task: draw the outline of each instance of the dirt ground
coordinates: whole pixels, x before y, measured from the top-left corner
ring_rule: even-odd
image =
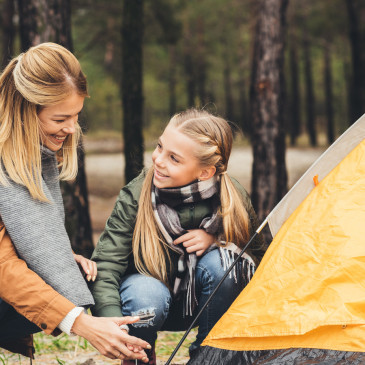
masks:
[[[86,171],[88,182],[90,205],[90,211],[94,233],[94,241],[96,242],[104,227],[106,221],[112,210],[120,189],[124,184],[124,158],[122,153],[87,153],[86,158]],[[321,154],[325,150],[322,148],[288,148],[286,156],[289,188],[296,182],[307,169]],[[229,164],[228,170],[229,174],[235,178],[250,192],[251,171],[253,158],[252,157],[252,152],[250,147],[240,147],[233,149]],[[145,165],[150,167],[151,161],[151,152],[145,153]],[[94,147],[90,144],[85,145],[86,152],[92,151]]]

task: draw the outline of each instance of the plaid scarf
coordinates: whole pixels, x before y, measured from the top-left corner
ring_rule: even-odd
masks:
[[[222,218],[218,211],[220,205],[218,177],[214,177],[205,181],[198,181],[182,187],[159,189],[152,185],[152,205],[156,221],[159,228],[166,241],[172,250],[179,253],[178,268],[178,272],[174,284],[173,293],[176,298],[184,296],[184,315],[192,316],[197,303],[195,292],[195,269],[197,262],[197,257],[195,253],[188,253],[183,245],[174,245],[172,241],[189,231],[182,229],[178,214],[174,208],[181,204],[195,203],[212,197],[213,209],[211,216],[203,219],[198,228],[203,229],[210,234],[219,235],[223,232]],[[214,249],[219,249],[220,256],[223,269],[226,271],[237,257],[241,250],[235,244],[220,241],[221,246],[219,247],[215,244],[211,245],[209,249],[205,251],[205,254]],[[245,252],[240,260],[241,264],[236,265],[229,275],[230,279],[233,276],[237,284],[237,275],[242,275],[246,286],[251,279],[255,271],[255,264],[252,258]]]
[[[199,229],[203,229],[208,233],[213,235],[222,231],[222,220],[218,212],[220,202],[219,197],[219,187],[217,177],[213,177],[204,181],[198,181],[183,187],[159,189],[152,185],[152,205],[156,222],[168,245],[175,251],[179,253],[178,268],[177,276],[174,283],[173,293],[175,297],[185,296],[184,305],[184,313],[191,316],[197,304],[197,300],[195,294],[195,269],[197,262],[197,257],[195,253],[187,253],[184,245],[174,245],[173,241],[180,236],[188,232],[181,226],[178,214],[174,208],[181,204],[194,203],[213,197],[213,211],[211,216],[203,219],[199,225]]]

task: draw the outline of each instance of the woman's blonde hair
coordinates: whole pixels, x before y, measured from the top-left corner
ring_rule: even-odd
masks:
[[[233,138],[231,128],[227,121],[222,118],[213,115],[206,111],[193,109],[174,115],[168,125],[174,127],[197,143],[199,147],[194,153],[196,158],[200,161],[201,166],[215,166],[216,170],[215,175],[220,177],[220,197],[221,205],[220,210],[223,220],[223,237],[226,242],[233,242],[241,248],[249,239],[249,218],[241,197],[227,173],[227,167],[232,147]],[[133,240],[133,253],[136,267],[140,273],[154,277],[168,285],[168,279],[167,260],[170,261],[169,248],[163,239],[154,218],[151,199],[151,190],[154,172],[153,166],[148,172],[142,188]]]
[[[42,189],[41,167],[40,136],[41,130],[38,114],[42,108],[60,103],[75,92],[81,96],[88,96],[86,78],[82,71],[79,63],[73,54],[63,47],[53,43],[43,43],[30,49],[12,60],[5,69],[0,77],[0,184],[7,185],[7,178],[26,187],[33,198],[43,201],[48,201]],[[57,154],[61,170],[60,179],[67,180],[75,179],[77,172],[77,148],[81,132],[80,128],[77,124],[75,133],[67,137],[62,148]]]

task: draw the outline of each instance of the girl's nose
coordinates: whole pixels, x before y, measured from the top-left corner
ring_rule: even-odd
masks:
[[[163,159],[162,154],[158,154],[160,155],[156,156],[154,163],[158,166],[162,166],[163,164]]]

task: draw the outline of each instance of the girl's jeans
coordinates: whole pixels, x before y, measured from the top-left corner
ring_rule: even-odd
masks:
[[[120,295],[122,306],[123,316],[136,315],[149,313],[153,315],[151,319],[130,325],[130,334],[143,339],[153,345],[157,338],[157,331],[164,330],[176,331],[186,330],[196,316],[183,318],[183,311],[182,300],[174,301],[171,296],[169,291],[165,285],[157,279],[139,274],[132,274],[123,278],[120,287]],[[195,341],[190,347],[190,353],[198,348],[214,325],[227,310],[231,304],[241,291],[244,285],[244,279],[237,277],[237,280],[230,275],[228,275],[208,306],[204,311],[198,321],[198,333]],[[225,273],[222,267],[219,250],[215,249],[202,257],[198,262],[196,267],[195,278],[196,295],[198,302],[198,306],[195,312],[196,315],[206,301],[209,296]]]
[[[15,311],[15,309],[5,302],[0,298],[0,340],[10,340],[18,338],[26,337],[27,335],[41,331],[41,329],[33,323]]]

